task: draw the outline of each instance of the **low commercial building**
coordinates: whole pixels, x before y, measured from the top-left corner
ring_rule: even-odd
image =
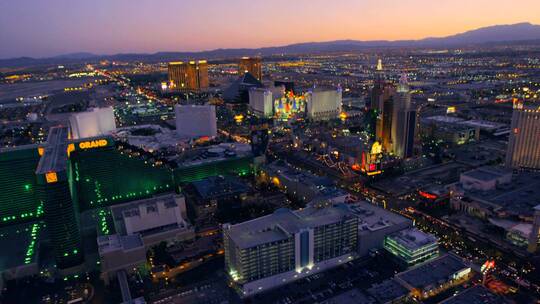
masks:
[[[231,281],[242,297],[247,297],[276,287],[347,262],[361,255],[367,254],[370,249],[382,246],[385,235],[410,225],[410,221],[400,216],[364,202],[351,205],[324,200],[316,200],[305,208],[297,211],[286,209],[279,209],[270,215],[234,225],[226,224],[223,227],[226,269]]]
[[[384,247],[399,263],[408,267],[436,258],[439,254],[438,241],[436,237],[430,234],[425,233],[415,228],[410,228],[399,231],[390,235],[386,236],[384,243]]]
[[[450,288],[461,284],[469,280],[472,274],[472,270],[470,266],[466,265],[462,259],[452,254],[448,254],[424,263],[404,272],[399,273],[394,277],[397,281],[409,290],[411,296],[418,299],[426,299],[442,292]]]
[[[431,116],[433,117],[428,117],[421,120],[421,126],[420,131],[423,136],[434,138],[440,140],[449,145],[460,145],[480,140],[480,128],[476,126],[471,126],[460,123],[461,119],[449,116]]]
[[[270,164],[262,168],[265,176],[269,181],[289,195],[295,197],[304,202],[308,202],[320,195],[323,190],[330,188],[334,188],[334,184],[332,180],[326,177],[322,177],[298,170],[287,164],[282,162]]]
[[[409,290],[402,285],[395,279],[390,279],[374,285],[367,289],[367,293],[374,298],[375,298],[378,304],[390,304],[404,303],[409,297]]]
[[[227,175],[225,176],[216,176],[193,182],[184,189],[187,196],[190,208],[193,212],[197,226],[215,221],[215,215],[219,208],[224,209],[239,208],[251,190],[249,186],[237,177]]]
[[[501,167],[486,166],[462,173],[460,176],[460,182],[462,187],[466,190],[488,191],[496,189],[498,185],[507,184],[512,181],[512,172]]]
[[[513,303],[503,297],[492,292],[484,286],[480,285],[475,286],[467,289],[449,298],[438,303],[441,304],[508,304]]]
[[[145,199],[131,202],[111,207],[111,211],[114,221],[116,231],[121,235],[140,235],[145,246],[150,247],[163,241],[172,242],[186,240],[194,237],[194,229],[187,220],[185,201],[184,195],[167,194]]]
[[[358,245],[357,252],[359,256],[364,256],[369,254],[371,250],[378,249],[382,249],[384,245],[384,240],[386,236],[401,230],[412,227],[412,221],[395,213],[386,210],[370,203],[361,201],[353,204],[348,204],[349,208],[358,219],[359,226],[358,233]]]
[[[108,283],[110,279],[114,279],[117,271],[124,270],[129,272],[146,263],[146,249],[143,243],[141,236],[137,234],[124,236],[117,234],[112,235],[107,235],[99,236],[97,240],[98,246],[98,251],[100,259],[101,271],[102,278]]]
[[[487,221],[492,225],[502,228],[506,231],[505,236],[510,243],[518,247],[536,248],[540,242],[540,235],[533,233],[538,203],[540,199],[540,174],[536,172],[519,172],[514,175],[509,171],[499,167],[483,167],[478,169],[464,173],[460,179],[460,183],[454,184],[450,204],[453,209],[481,219]]]

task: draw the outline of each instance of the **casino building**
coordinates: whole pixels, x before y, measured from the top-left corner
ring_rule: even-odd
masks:
[[[0,149],[0,242],[12,236],[11,231],[22,231],[21,236],[12,241],[22,248],[26,248],[17,265],[3,266],[0,262],[0,274],[19,265],[37,262],[39,244],[45,240],[50,240],[54,258],[54,263],[62,276],[70,275],[83,270],[85,264],[84,251],[79,218],[82,212],[152,197],[156,194],[178,192],[181,185],[210,176],[226,174],[247,175],[253,170],[253,154],[249,145],[227,146],[227,145],[205,148],[193,158],[180,162],[168,162],[157,158],[149,153],[108,136],[80,139],[72,139],[66,126],[59,126],[50,128],[47,143]],[[14,254],[0,251],[0,260],[12,259]],[[35,233],[42,230],[46,233]]]

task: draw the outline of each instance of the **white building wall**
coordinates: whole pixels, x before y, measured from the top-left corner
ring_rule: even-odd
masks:
[[[338,118],[341,112],[342,108],[342,90],[339,88],[335,90],[324,90],[312,89],[306,93],[307,111],[307,118],[314,120],[326,120]]]
[[[79,139],[107,135],[116,130],[116,126],[113,108],[111,107],[104,108],[95,108],[86,112],[75,113],[70,116],[70,124],[72,136],[75,139]]]
[[[268,89],[262,89],[256,88],[258,89],[251,89],[249,92],[249,106],[252,111],[258,116],[268,118],[273,115],[273,103],[274,95],[272,91]]]
[[[213,137],[217,136],[217,123],[215,105],[176,105],[175,107],[177,135],[193,138],[202,137],[204,136]]]
[[[180,225],[185,224],[185,222],[181,215],[181,211],[180,207],[169,208],[165,208],[164,202],[158,201],[155,205],[157,208],[157,212],[148,212],[148,206],[154,204],[142,204],[138,206],[140,215],[136,216],[124,217],[124,222],[126,229],[126,233],[129,235],[142,231],[172,224],[176,224]]]

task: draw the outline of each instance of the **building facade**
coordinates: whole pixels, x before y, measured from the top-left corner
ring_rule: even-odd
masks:
[[[177,135],[193,138],[196,138],[205,136],[209,137],[213,137],[217,136],[217,127],[216,110],[214,105],[176,105],[175,107]]]
[[[280,209],[270,215],[235,225],[226,224],[223,228],[226,268],[232,282],[242,297],[248,297],[257,293],[262,292],[349,261],[355,258],[358,234],[358,219],[348,209],[346,205],[341,204],[333,206],[314,205],[299,211],[293,211],[286,209]]]
[[[173,90],[196,91],[206,89],[209,87],[207,60],[200,60],[198,61],[180,62],[169,62],[168,69],[169,87]]]
[[[262,79],[262,59],[259,57],[243,57],[240,59],[238,71],[239,75],[244,75],[242,74],[248,73],[252,74],[257,80],[261,81]]]
[[[506,158],[506,166],[510,168],[518,169],[522,168],[527,169],[540,169],[540,110],[539,106],[526,105],[521,102],[515,102],[513,111],[510,136]]]
[[[315,121],[324,120],[334,119],[338,118],[341,112],[342,108],[342,88],[332,89],[312,88],[305,94],[306,98],[306,114],[307,118]]]
[[[73,176],[70,167],[67,153],[68,149],[68,127],[52,127],[49,132],[47,143],[42,156],[40,160],[36,171],[37,183],[37,196],[44,206],[45,220],[52,244],[54,256],[57,268],[61,270],[66,270],[81,265],[84,261],[81,238],[81,234],[77,215],[76,198],[73,187]]]
[[[404,74],[400,80],[394,99],[393,113],[392,121],[391,136],[393,144],[392,149],[395,155],[402,158],[409,158],[413,156],[414,141],[415,137],[416,117],[416,111],[411,109],[411,95],[406,76]]]
[[[385,237],[384,248],[401,264],[409,267],[432,259],[438,257],[439,251],[437,238],[432,235],[422,232],[414,228],[410,228],[389,235]]]
[[[104,108],[95,108],[89,111],[72,114],[69,119],[70,123],[71,134],[73,139],[80,139],[99,136],[108,135],[116,130],[116,126],[113,108],[111,107],[106,107]]]

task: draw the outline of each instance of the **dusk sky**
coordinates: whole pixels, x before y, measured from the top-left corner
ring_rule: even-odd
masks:
[[[0,5],[0,59],[24,56],[43,57],[76,52],[90,52],[98,54],[109,54],[127,52],[189,51],[224,48],[276,46],[300,42],[337,40],[341,39],[380,40],[416,39],[431,36],[445,36],[489,25],[525,22],[540,24],[540,0],[333,0],[142,0],[1,0]]]

